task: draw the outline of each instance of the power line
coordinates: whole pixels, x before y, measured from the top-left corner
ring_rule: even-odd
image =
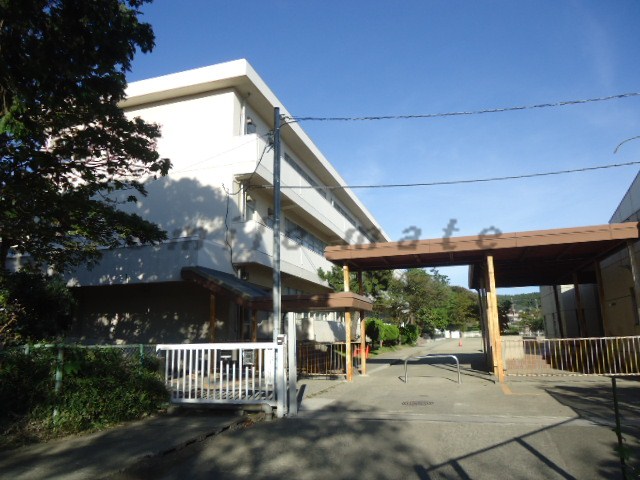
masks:
[[[467,184],[513,180],[549,176],[577,173],[636,165],[640,164],[640,161],[633,161],[624,163],[612,164],[549,172],[541,172],[529,174],[475,179],[470,179],[443,181],[412,183],[386,184],[355,185],[320,186],[303,185],[305,186],[293,186],[281,185],[281,189],[322,189],[326,190],[349,189],[353,190],[358,189],[404,188],[411,187],[424,187]],[[255,186],[251,188],[274,188],[270,184],[263,186]]]
[[[505,112],[547,108],[558,107],[622,99],[640,96],[640,92],[627,93],[603,97],[586,99],[563,101],[530,105],[494,108],[479,110],[451,112],[422,114],[402,115],[367,116],[351,117],[330,117],[308,116],[289,116],[285,117],[285,124],[306,121],[367,121],[390,120],[413,119],[423,119],[443,117],[464,116],[492,113],[501,113]]]
[[[640,136],[634,136],[623,141],[616,146],[613,153],[616,154],[622,145],[623,145],[628,142],[635,140],[640,139]]]
[[[205,158],[184,166],[182,170],[171,171],[175,174],[178,173],[185,173],[189,172],[198,171],[209,168],[211,167],[206,167],[192,168],[201,164],[225,155],[233,151],[241,148],[254,142],[256,140],[250,137],[248,140],[235,146],[228,149]],[[258,136],[259,139],[267,138],[272,134],[269,131],[268,133]]]

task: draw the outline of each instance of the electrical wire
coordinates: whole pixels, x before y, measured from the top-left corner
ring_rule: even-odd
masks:
[[[614,152],[612,153],[616,154],[622,145],[623,145],[628,142],[638,139],[640,139],[640,136],[635,136],[630,138],[629,138],[619,143],[614,150]]]
[[[230,258],[230,263],[235,272],[237,273],[237,269],[233,261],[233,247],[229,239],[229,233],[230,231],[228,222],[229,212],[230,197],[231,193],[226,187],[223,182],[222,186],[223,190],[227,193],[226,203],[226,207],[224,220],[225,232],[224,239],[225,243],[229,250]]]
[[[233,192],[230,192],[223,183],[222,188],[226,194],[226,205],[224,221],[225,231],[224,241],[229,250],[230,258],[230,262],[234,271],[238,271],[233,261],[233,248],[231,243],[229,240],[229,233],[230,231],[228,222],[229,214],[230,196],[240,193],[241,189]],[[248,186],[247,190],[251,187],[250,183],[261,163],[266,153],[269,151],[272,146],[271,144],[266,144],[258,161],[254,170],[249,177],[247,181]]]
[[[216,154],[197,161],[189,165],[186,165],[184,169],[172,171],[173,174],[179,173],[183,173],[202,170],[203,168],[207,168],[209,167],[195,168],[191,168],[193,167],[227,154],[233,151],[243,147],[249,144],[255,142],[253,138],[249,139],[249,140],[227,150],[220,152],[216,153]],[[266,134],[261,135],[256,138],[267,138],[271,135],[271,131]]]
[[[405,188],[410,187],[427,187],[449,185],[469,184],[522,179],[558,175],[577,173],[636,165],[640,164],[639,160],[630,162],[604,165],[565,170],[518,175],[486,178],[443,181],[411,183],[385,184],[353,185],[319,186],[303,185],[291,186],[281,185],[281,189],[318,189],[331,190],[348,189],[352,190],[359,189]],[[259,188],[272,189],[273,185],[267,185],[263,186],[256,186],[253,188]]]
[[[246,181],[247,186],[247,190],[251,189],[252,188],[251,181],[254,176],[257,172],[257,170],[261,164],[262,161],[266,153],[273,148],[273,144],[267,144],[263,150],[254,170]]]
[[[627,93],[595,98],[563,101],[530,105],[494,108],[489,109],[466,111],[435,113],[404,115],[359,116],[353,117],[331,117],[309,116],[285,116],[285,123],[293,123],[305,121],[366,121],[391,120],[416,119],[423,119],[458,116],[465,116],[526,110],[568,106],[582,104],[615,100],[640,96],[640,92],[631,92]]]

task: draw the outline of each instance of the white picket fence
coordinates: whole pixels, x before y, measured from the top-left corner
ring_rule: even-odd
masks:
[[[248,343],[169,344],[157,345],[156,350],[159,357],[164,357],[164,376],[166,385],[171,393],[171,402],[175,404],[268,404],[282,412],[284,405],[284,395],[280,394],[276,380],[276,362],[278,358],[283,362],[283,346],[276,343]]]

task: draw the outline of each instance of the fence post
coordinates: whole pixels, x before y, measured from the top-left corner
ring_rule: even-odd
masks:
[[[620,415],[619,411],[616,379],[615,375],[611,377],[612,383],[612,389],[614,408],[615,422],[616,426],[615,431],[617,436],[618,442],[618,452],[621,466],[623,479],[628,479],[627,472],[626,461],[626,447],[625,447],[621,429]]]
[[[62,385],[63,375],[63,371],[64,351],[62,346],[58,346],[58,352],[57,357],[55,378],[54,395],[54,400],[55,404],[53,412],[53,421],[55,422],[57,418],[58,414],[58,405],[59,395]]]

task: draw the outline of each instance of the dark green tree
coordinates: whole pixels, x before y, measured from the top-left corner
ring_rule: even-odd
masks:
[[[450,324],[449,318],[446,306],[441,306],[433,308],[422,307],[417,313],[416,317],[418,326],[419,324],[423,331],[433,337],[435,336],[437,330],[442,331],[447,329]]]
[[[529,308],[531,309],[524,310],[519,313],[522,326],[528,328],[530,333],[535,333],[539,331],[543,331],[545,327],[544,322],[544,317],[542,313],[540,308]]]
[[[392,270],[382,270],[378,271],[362,272],[363,282],[364,294],[377,300],[388,288],[393,274]],[[344,291],[344,276],[342,268],[334,265],[330,271],[325,271],[321,268],[318,269],[318,274],[320,278],[328,282],[333,289],[338,292]],[[350,290],[357,293],[359,288],[356,272],[350,272]]]
[[[85,262],[96,262],[100,257],[99,248],[159,241],[165,238],[165,233],[155,225],[134,214],[126,213],[118,208],[122,203],[136,202],[136,195],[146,195],[143,180],[168,174],[170,160],[160,158],[155,148],[160,132],[157,126],[126,117],[119,104],[125,98],[126,74],[136,51],[149,52],[155,44],[151,25],[139,21],[140,7],[149,0],[0,0],[0,168],[0,269],[5,268],[9,250],[29,255],[36,266],[47,264],[60,271]]]
[[[393,318],[396,323],[414,323],[420,325],[423,330],[431,334],[437,329],[446,328],[448,320],[446,313],[446,307],[450,291],[447,277],[442,275],[435,271],[430,274],[423,269],[410,269],[398,276],[391,278],[388,291],[383,303],[387,314]]]
[[[509,328],[509,319],[508,315],[512,312],[513,305],[512,301],[508,299],[503,299],[498,302],[498,313],[500,329],[500,332],[503,333]]]
[[[447,308],[448,312],[449,328],[453,330],[467,331],[471,328],[479,325],[480,315],[479,307],[477,297],[474,293],[462,287],[452,285]]]
[[[40,273],[21,271],[14,273],[6,273],[0,276],[0,350],[6,346],[55,338],[66,331],[71,323],[75,300],[61,278],[55,277],[48,277]]]
[[[406,299],[411,312],[416,312],[423,308],[427,308],[432,309],[441,307],[447,304],[450,291],[447,277],[439,274],[438,270],[433,270],[431,274],[422,269],[408,269],[405,275],[405,289]]]

